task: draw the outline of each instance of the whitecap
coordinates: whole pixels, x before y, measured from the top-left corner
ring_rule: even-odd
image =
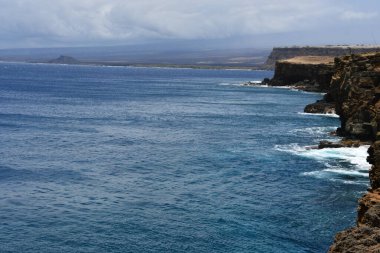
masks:
[[[367,151],[370,145],[365,145],[358,147],[329,148],[319,149],[312,146],[301,146],[295,143],[287,145],[276,145],[275,148],[277,150],[292,153],[301,156],[306,157],[320,161],[325,163],[327,161],[334,159],[342,162],[346,161],[360,168],[368,169],[371,167],[366,160],[367,155]]]
[[[271,86],[272,88],[279,89],[287,89],[297,91],[293,89],[295,88],[292,86]]]
[[[351,176],[358,177],[362,177],[367,178],[368,176],[368,171],[349,170],[342,168],[337,167],[334,169],[330,169],[330,168],[319,171],[304,172],[300,174],[302,175],[309,176],[313,176],[321,178],[326,177],[323,175],[334,175],[332,174]]]
[[[241,82],[239,83],[234,82],[232,83],[225,82],[219,83],[219,85],[224,86],[231,86],[248,87],[268,87],[268,85],[264,85],[263,86],[262,81],[258,81],[256,80],[254,81],[250,81],[242,83]]]
[[[356,176],[360,177],[364,177],[367,178],[368,176],[368,171],[356,170],[346,170],[342,168],[338,168],[338,167],[334,169],[328,169],[322,170],[326,172],[333,173],[343,175]]]
[[[356,148],[354,147],[316,149],[314,146],[301,146],[294,143],[287,145],[276,145],[274,150],[285,152],[315,160],[323,164],[325,168],[319,171],[312,171],[300,173],[304,176],[312,176],[316,178],[325,179],[351,184],[363,184],[368,183],[368,180],[363,181],[364,178],[368,178],[368,172],[370,168],[370,164],[366,161],[368,145],[364,145]]]
[[[256,80],[254,81],[249,81],[245,84],[259,85],[263,82],[262,81],[258,81]]]
[[[275,145],[274,149],[278,151],[281,151],[290,153],[294,154],[298,154],[305,151],[308,147],[309,148],[311,147],[303,146],[299,146],[301,145],[294,143],[290,143],[292,144],[284,145]]]
[[[314,116],[322,116],[326,117],[339,118],[339,115],[334,113],[309,113],[303,112],[299,112],[297,113],[301,115]]]
[[[219,85],[224,86],[243,86],[243,84],[239,83],[219,83]]]
[[[244,84],[240,86],[249,87],[261,88],[265,88],[272,87],[265,84],[252,84],[246,85],[248,84]]]
[[[318,94],[322,96],[323,96],[327,93],[324,92],[314,91],[308,91],[300,89],[295,88],[297,87],[293,87],[292,86],[291,91],[295,91],[305,94]]]
[[[300,134],[304,134],[310,136],[319,136],[326,135],[336,130],[336,127],[334,126],[329,126],[325,127],[311,127],[295,129],[291,130],[290,133],[299,135]]]

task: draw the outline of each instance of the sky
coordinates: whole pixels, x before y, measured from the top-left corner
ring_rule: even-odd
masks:
[[[0,0],[0,48],[68,47],[79,46],[100,46],[156,43],[187,44],[195,44],[211,47],[215,46],[229,48],[260,48],[276,46],[307,45],[338,44],[380,44],[380,32],[378,28],[380,21],[380,1],[376,0]]]

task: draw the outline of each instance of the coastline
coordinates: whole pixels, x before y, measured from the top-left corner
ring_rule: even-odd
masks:
[[[260,66],[240,66],[218,65],[205,65],[183,64],[153,64],[145,63],[147,64],[141,63],[124,63],[102,62],[89,62],[67,63],[60,63],[56,62],[52,63],[44,61],[14,61],[0,60],[1,63],[11,63],[34,64],[58,65],[77,66],[84,66],[107,67],[125,67],[148,68],[161,68],[184,69],[195,69],[218,70],[228,70],[232,71],[236,70],[241,71],[273,71],[273,69],[264,68]]]
[[[301,63],[292,61],[277,62],[274,78],[265,82],[273,86],[284,84],[288,85],[292,82],[302,86],[302,82],[314,90],[327,91],[323,99],[305,107],[305,113],[327,114],[326,112],[336,112],[340,119],[341,125],[336,131],[336,135],[343,139],[337,142],[321,142],[318,148],[328,148],[357,147],[369,144],[367,160],[372,166],[369,172],[369,179],[370,187],[365,195],[359,201],[357,220],[355,226],[337,234],[333,243],[329,249],[329,253],[348,252],[362,253],[367,252],[380,252],[380,131],[378,131],[380,127],[380,53],[370,53],[366,54],[352,55],[335,58],[330,80],[326,83],[326,65],[317,66],[309,64],[302,64],[302,68],[299,67]],[[298,75],[296,79],[289,78],[295,69],[304,71],[304,74]],[[322,83],[315,80],[325,80]],[[308,78],[313,78],[312,83]]]

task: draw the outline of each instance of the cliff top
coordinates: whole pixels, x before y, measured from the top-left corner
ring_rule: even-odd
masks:
[[[305,56],[317,56],[338,57],[346,55],[357,54],[372,52],[380,52],[380,45],[327,45],[325,46],[317,46],[281,47],[277,47],[273,48],[272,52],[269,56],[265,64],[269,68],[273,68],[276,61],[287,59],[294,57]],[[313,64],[319,64],[318,62]]]
[[[288,59],[278,61],[281,62],[286,62],[296,64],[329,64],[333,65],[334,63],[334,57],[330,56],[299,56]]]
[[[319,45],[313,46],[292,46],[276,47],[273,48],[277,49],[319,49],[317,48],[326,49],[350,49],[348,48],[355,49],[380,49],[380,45],[375,44],[373,45],[359,44],[357,45],[323,45],[317,46]]]

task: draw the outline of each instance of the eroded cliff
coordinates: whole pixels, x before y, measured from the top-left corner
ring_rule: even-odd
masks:
[[[299,58],[281,61],[276,64],[275,77],[268,83],[272,85],[295,85],[301,87],[316,83],[313,87],[318,91],[328,91],[323,99],[305,107],[305,111],[313,113],[327,113],[335,110],[340,117],[341,125],[337,130],[337,134],[345,139],[338,143],[322,142],[318,148],[331,147],[356,146],[363,142],[371,143],[368,153],[368,161],[372,166],[369,172],[370,188],[367,193],[359,200],[357,226],[337,234],[334,243],[328,252],[333,253],[343,252],[362,253],[380,252],[380,53],[351,55],[335,58],[334,63],[326,62],[320,63],[300,62]]]
[[[334,57],[326,57],[306,56],[304,57],[297,57],[289,59],[276,62],[274,77],[268,82],[269,85],[274,86],[297,86],[298,88],[310,91],[328,91],[330,84],[331,78],[334,72]]]
[[[371,141],[372,144],[368,151],[369,155],[367,161],[373,165],[369,173],[370,179],[370,190],[359,201],[357,226],[337,234],[334,242],[329,251],[330,253],[343,252],[353,252],[357,253],[372,252],[380,252],[380,126],[380,54],[363,54],[342,57],[335,60],[335,73],[332,78],[330,90],[325,97],[335,102],[336,111],[340,116],[341,122],[341,126],[338,130],[338,134],[346,138]]]

